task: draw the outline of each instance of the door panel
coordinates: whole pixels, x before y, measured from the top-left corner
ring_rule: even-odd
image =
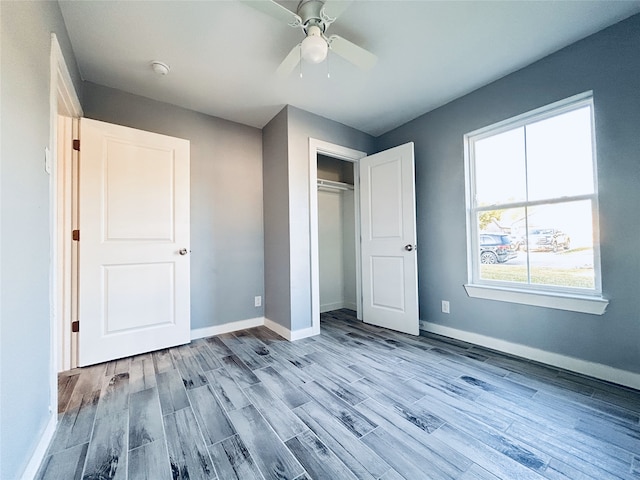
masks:
[[[397,257],[391,257],[371,256],[372,304],[374,307],[391,309],[401,312],[405,311],[404,296],[405,285],[404,276],[404,259]]]
[[[370,188],[371,216],[371,239],[401,239],[403,234],[402,219],[403,200],[402,181],[402,164],[392,159],[391,161],[373,162],[369,169]]]
[[[409,143],[362,159],[360,163],[360,181],[362,237],[362,269],[363,321],[372,324],[415,335],[419,334],[417,287],[416,227],[415,214],[415,185],[413,143]]]
[[[173,300],[175,288],[175,273],[174,264],[170,263],[160,264],[138,264],[103,266],[104,278],[104,301],[105,335],[128,331],[133,331],[153,326],[170,325],[174,323],[173,313],[174,309]]]
[[[173,203],[175,176],[174,152],[171,148],[161,149],[127,143],[112,139],[106,139],[107,151],[105,157],[105,184],[106,196],[105,203],[108,207],[105,228],[106,240],[138,240],[173,241],[175,225],[173,215]],[[141,189],[140,179],[144,179],[144,185]],[[146,218],[143,223],[139,218]]]
[[[79,306],[78,317],[80,321],[79,364],[83,366],[185,343],[190,341],[190,257],[179,252],[188,253],[190,244],[189,209],[189,141],[82,118],[80,127],[81,141],[79,176]]]

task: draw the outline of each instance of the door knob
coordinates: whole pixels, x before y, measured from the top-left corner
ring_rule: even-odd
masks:
[[[178,253],[181,255],[187,255],[188,251],[186,248],[181,248],[183,249],[180,249]]]
[[[407,251],[413,251],[415,247],[413,245],[409,244],[408,244],[403,248]]]

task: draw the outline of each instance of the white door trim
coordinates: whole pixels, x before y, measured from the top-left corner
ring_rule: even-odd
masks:
[[[63,286],[71,284],[72,258],[65,254],[65,246],[58,241],[71,242],[71,232],[67,231],[65,219],[72,217],[72,196],[64,194],[69,186],[64,184],[71,174],[71,164],[58,157],[58,145],[60,133],[58,129],[58,116],[62,115],[76,119],[82,116],[83,112],[56,35],[52,33],[51,38],[50,76],[50,154],[51,162],[50,195],[51,221],[50,226],[51,246],[50,287],[52,339],[52,382],[56,387],[52,392],[52,407],[57,405],[57,372],[74,367],[71,357],[71,334],[70,330],[71,318],[70,308],[60,309],[64,305],[71,305],[71,292]],[[72,138],[65,138],[69,143]],[[64,348],[69,351],[60,352]]]
[[[59,263],[62,249],[58,241],[58,231],[61,225],[58,211],[59,189],[57,169],[58,165],[58,114],[74,118],[82,117],[82,109],[57,38],[55,34],[51,34],[50,69],[50,93],[49,98],[50,128],[47,165],[44,166],[50,174],[49,186],[50,196],[49,207],[50,225],[49,230],[50,246],[49,286],[50,308],[49,316],[50,330],[50,419],[31,458],[23,474],[24,479],[34,477],[45,455],[50,442],[53,437],[57,420],[57,409],[58,395],[57,380],[59,351],[62,347],[60,327],[60,323],[63,319],[58,319],[58,309],[64,293],[60,287],[58,280],[59,268],[65,268],[63,275],[70,275],[70,264],[68,270]]]
[[[309,199],[311,276],[311,293],[312,335],[320,334],[320,309],[319,276],[318,222],[317,173],[317,155],[321,154],[349,162],[356,163],[362,158],[367,156],[366,152],[356,150],[309,137]],[[354,199],[356,206],[356,275],[358,314],[359,316],[362,308],[361,288],[360,247],[360,229],[358,181],[358,170],[355,169]]]
[[[66,217],[72,215],[70,198],[62,196],[65,192],[62,180],[71,172],[58,172],[61,167],[70,168],[65,162],[58,158],[58,144],[59,140],[58,123],[58,114],[73,118],[81,118],[83,112],[56,35],[52,33],[51,37],[50,76],[50,141],[51,175],[50,179],[51,251],[50,281],[51,303],[50,315],[52,330],[51,340],[52,344],[52,385],[57,386],[57,371],[71,368],[70,361],[70,352],[65,352],[63,356],[65,360],[60,365],[59,360],[60,354],[59,350],[64,345],[70,345],[70,331],[68,334],[69,338],[62,338],[61,322],[68,320],[66,323],[70,324],[71,319],[59,318],[59,307],[62,303],[63,296],[71,293],[64,290],[58,281],[60,272],[63,276],[64,280],[63,284],[71,279],[71,258],[64,255],[64,246],[59,244],[58,237],[59,230],[64,228],[64,222],[58,206],[62,208]],[[57,406],[57,388],[52,388],[52,406]],[[67,232],[65,227],[61,238],[70,238],[71,232]]]

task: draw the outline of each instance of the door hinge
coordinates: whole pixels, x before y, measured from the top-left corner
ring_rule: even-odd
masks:
[[[80,239],[80,231],[76,229],[72,231],[72,240],[75,241],[79,241]]]
[[[71,324],[71,330],[74,334],[75,333],[79,332],[79,321],[73,321]]]
[[[80,151],[80,140],[78,139],[74,139],[73,142],[73,150]]]

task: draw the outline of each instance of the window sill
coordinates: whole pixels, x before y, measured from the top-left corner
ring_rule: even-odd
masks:
[[[465,284],[464,287],[469,297],[493,300],[535,306],[550,308],[596,315],[603,315],[609,301],[601,297],[595,297],[575,295],[566,295],[538,292],[534,292],[482,285],[477,285]]]

